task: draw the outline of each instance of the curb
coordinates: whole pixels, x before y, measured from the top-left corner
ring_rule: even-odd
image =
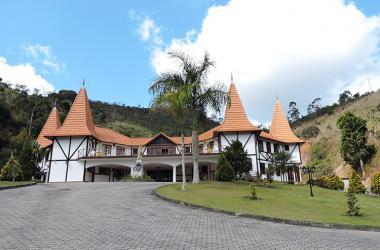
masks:
[[[159,198],[166,201],[196,209],[200,209],[208,211],[221,213],[234,216],[252,219],[269,222],[284,224],[303,226],[315,227],[322,228],[335,229],[356,230],[365,231],[380,232],[380,227],[370,226],[351,225],[341,224],[319,223],[320,222],[303,221],[284,219],[257,215],[241,213],[234,212],[226,210],[206,207],[199,205],[192,204],[190,203],[168,198],[161,195],[157,192],[157,188],[152,193]]]
[[[26,184],[23,184],[19,185],[9,186],[0,187],[0,190],[4,190],[18,188],[25,187],[29,186],[36,185],[36,183],[30,183]]]

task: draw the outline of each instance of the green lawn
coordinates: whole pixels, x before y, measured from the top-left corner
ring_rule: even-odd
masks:
[[[29,181],[14,181],[16,182],[8,181],[0,181],[0,187],[11,186],[23,185],[24,184],[34,183],[35,182]]]
[[[370,197],[362,195],[357,195],[361,209],[362,216],[356,217],[352,217],[345,215],[347,198],[343,192],[334,191],[317,187],[313,187],[314,197],[309,197],[309,185],[301,185],[275,184],[275,188],[271,188],[257,187],[258,200],[252,200],[248,198],[249,194],[249,184],[241,182],[237,183],[209,182],[198,184],[187,184],[187,191],[181,192],[181,184],[175,184],[158,187],[157,192],[165,197],[211,208],[216,208],[236,212],[286,219],[327,223],[376,226],[380,226],[380,197]]]

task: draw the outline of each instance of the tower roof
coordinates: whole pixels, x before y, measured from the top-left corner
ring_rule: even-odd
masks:
[[[230,105],[226,109],[223,123],[217,128],[215,132],[227,132],[232,131],[230,132],[243,131],[260,131],[260,129],[254,126],[248,119],[236,88],[235,84],[231,83],[229,92],[230,98]]]
[[[51,111],[40,133],[37,138],[37,141],[39,145],[43,148],[45,148],[51,145],[52,141],[46,138],[45,139],[45,135],[51,134],[56,132],[61,125],[61,124],[58,111],[56,107],[54,107]]]
[[[269,134],[274,137],[283,142],[288,143],[303,143],[304,141],[295,136],[289,125],[287,117],[286,117],[280,101],[276,98],[274,109],[273,113],[271,126]]]
[[[63,124],[58,130],[57,132],[47,135],[52,137],[75,136],[92,136],[96,137],[95,126],[93,120],[92,113],[86,91],[85,87],[82,87],[77,95]]]

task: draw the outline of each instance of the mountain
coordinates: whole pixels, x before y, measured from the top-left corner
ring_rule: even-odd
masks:
[[[366,176],[366,184],[374,172],[380,172],[380,89],[378,91],[361,95],[355,94],[350,100],[343,103],[324,107],[314,114],[304,117],[292,124],[296,134],[308,141],[302,146],[303,156],[303,165],[307,164],[310,159],[312,151],[317,152],[315,150],[324,151],[335,173],[341,177],[348,177],[351,172],[351,167],[345,163],[340,154],[339,148],[340,132],[336,124],[337,119],[347,111],[351,111],[356,115],[366,120],[369,131],[368,139],[370,144],[374,144],[376,148],[376,152],[371,161],[365,166]]]
[[[37,90],[30,94],[25,86],[19,85],[12,87],[8,84],[3,82],[0,77],[0,166],[3,166],[8,159],[12,150],[12,138],[25,128],[30,131],[31,136],[37,137],[49,114],[55,103],[60,113],[61,122],[63,122],[75,98],[77,93],[71,90],[62,90],[56,93],[51,93],[46,96],[41,95]],[[111,128],[123,134],[133,137],[149,137],[162,131],[170,136],[180,134],[179,128],[171,115],[166,112],[158,111],[147,108],[128,106],[116,103],[109,103],[98,101],[90,100],[94,121],[98,125]],[[206,117],[199,126],[199,132],[203,132],[220,124]],[[190,119],[185,122],[185,135],[191,135],[191,121]],[[32,119],[32,123],[30,127],[30,119]],[[33,112],[33,117],[30,116]]]

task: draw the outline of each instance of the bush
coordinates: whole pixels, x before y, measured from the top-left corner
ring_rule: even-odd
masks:
[[[22,176],[23,172],[22,171],[21,166],[17,159],[16,160],[13,154],[12,154],[8,161],[2,169],[1,168],[0,175],[0,179],[3,180],[8,180],[8,181],[12,180],[12,181],[16,180],[20,180]]]
[[[275,186],[270,182],[268,180],[259,178],[259,180],[258,178],[255,182],[254,180],[254,184],[257,186],[264,187],[271,187],[271,188]]]
[[[224,153],[222,152],[219,157],[215,173],[215,178],[220,181],[232,181],[234,177],[234,171],[231,165],[227,160]]]
[[[349,183],[348,192],[357,193],[365,193],[365,186],[363,185],[361,176],[354,170],[353,171],[349,179]]]
[[[252,182],[249,187],[250,187],[250,198],[254,200],[258,199],[257,198],[257,194],[255,186]]]
[[[151,177],[147,175],[139,176],[133,176],[129,175],[127,176],[122,178],[123,181],[128,182],[152,182],[154,181]]]
[[[292,180],[287,181],[288,184],[294,185],[295,182]]]
[[[333,175],[331,176],[322,176],[318,178],[313,181],[313,185],[315,185],[323,188],[335,190],[342,190],[344,189],[344,185],[343,181],[337,176]]]
[[[380,173],[375,173],[377,174],[374,174],[371,180],[371,192],[376,194],[380,195]]]
[[[338,190],[343,190],[344,188],[344,183],[338,176],[334,175],[329,177],[329,184],[328,182],[329,189]]]
[[[320,130],[317,126],[313,125],[312,125],[308,127],[307,127],[302,130],[301,135],[302,138],[309,139],[317,137],[320,132]]]
[[[358,201],[354,193],[349,191],[346,195],[348,200],[347,201],[348,210],[346,212],[347,215],[352,216],[359,216],[360,211],[360,207],[358,203]]]

